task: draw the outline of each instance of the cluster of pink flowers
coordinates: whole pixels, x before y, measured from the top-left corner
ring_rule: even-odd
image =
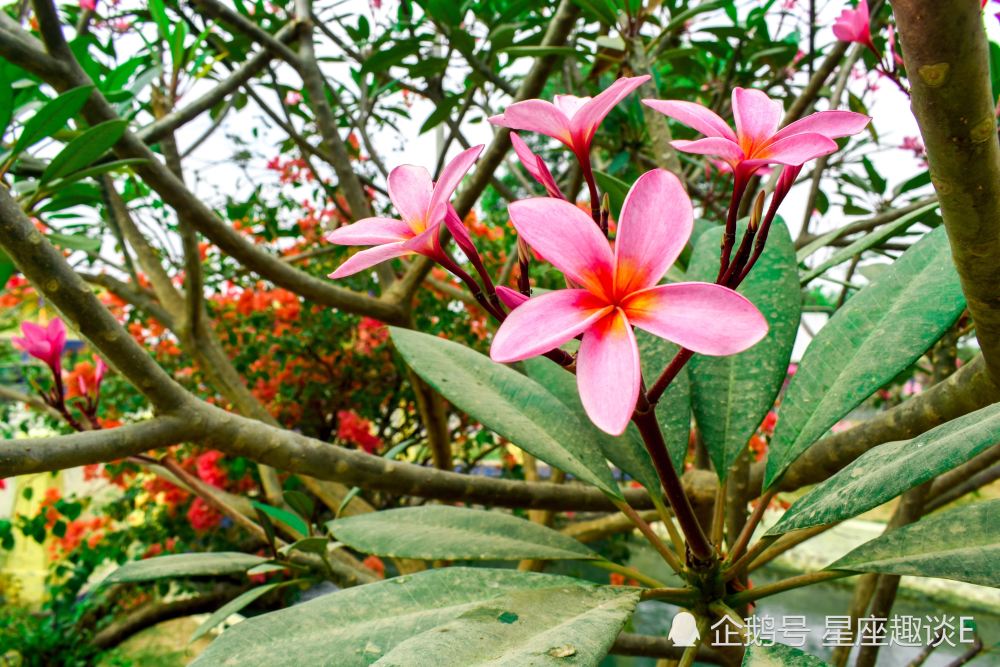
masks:
[[[52,391],[41,393],[42,398],[50,405],[62,413],[74,428],[78,425],[68,411],[66,406],[68,397],[81,399],[80,410],[90,423],[89,427],[100,427],[99,421],[96,417],[97,407],[100,395],[100,388],[107,371],[107,367],[103,359],[95,355],[94,364],[85,370],[89,372],[79,372],[75,369],[69,375],[70,382],[76,382],[68,391],[64,383],[62,357],[65,351],[67,334],[65,326],[61,319],[55,317],[45,327],[25,321],[21,326],[23,337],[13,337],[12,341],[16,347],[44,363],[50,370],[53,380]]]
[[[448,201],[476,160],[483,146],[467,149],[450,162],[436,181],[421,167],[405,165],[395,168],[388,177],[388,194],[401,219],[370,217],[333,231],[327,239],[336,244],[375,246],[355,254],[329,276],[339,279],[396,257],[412,254],[429,256],[469,285],[485,309],[500,322],[489,352],[495,361],[506,363],[553,352],[575,337],[581,340],[575,361],[578,389],[587,414],[599,428],[620,435],[634,414],[643,384],[635,326],[695,353],[724,356],[740,352],[761,341],[768,329],[767,321],[754,305],[733,289],[752,264],[724,261],[718,282],[659,283],[689,241],[693,224],[693,205],[678,178],[657,168],[638,177],[625,199],[613,242],[607,211],[602,211],[590,159],[591,145],[599,126],[613,108],[650,78],[643,76],[620,79],[594,98],[556,95],[554,101],[528,100],[512,104],[489,122],[513,130],[536,132],[557,140],[573,152],[590,190],[590,216],[564,195],[543,160],[514,132],[510,137],[519,160],[548,195],[510,203],[508,213],[523,246],[520,291],[492,285],[466,227]],[[766,239],[766,227],[806,161],[835,152],[837,139],[860,132],[871,119],[849,111],[823,111],[781,127],[783,106],[760,91],[738,88],[731,95],[735,129],[706,107],[686,101],[646,99],[642,103],[702,133],[705,138],[672,142],[678,151],[720,158],[734,175],[734,192],[726,232],[734,235],[737,206],[752,176],[772,164],[784,167],[760,228],[758,243]],[[528,247],[563,273],[568,287],[532,297],[523,266],[531,259]],[[440,246],[440,230],[443,223],[480,274],[482,289]]]

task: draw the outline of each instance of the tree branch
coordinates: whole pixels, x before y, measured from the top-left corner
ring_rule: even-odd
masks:
[[[925,145],[932,178],[955,261],[985,361],[986,370],[995,383],[1000,384],[1000,209],[1000,144],[997,139],[995,104],[991,88],[989,49],[981,12],[975,3],[962,0],[894,0],[893,5],[912,91],[911,105]]]

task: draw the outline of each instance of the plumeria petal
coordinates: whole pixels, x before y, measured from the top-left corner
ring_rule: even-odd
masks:
[[[691,282],[656,286],[633,294],[623,302],[623,307],[630,322],[636,326],[701,354],[714,355],[727,355],[740,352],[759,342],[767,334],[768,326],[764,317],[750,301],[730,288],[714,284]]]
[[[438,222],[419,234],[407,240],[402,243],[403,248],[411,252],[424,255],[429,257],[436,258],[440,255],[441,251],[440,236],[440,229],[441,223]]]
[[[351,224],[343,226],[329,233],[326,238],[329,242],[341,245],[377,245],[405,240],[413,236],[413,231],[405,221],[389,218],[373,217],[363,219]]]
[[[753,159],[743,163],[749,167],[751,162],[755,164],[776,163],[790,165],[800,165],[811,159],[832,153],[837,150],[837,143],[829,138],[819,134],[811,133],[793,135],[769,144],[753,155]]]
[[[410,226],[414,233],[421,233],[426,227],[426,221],[432,194],[432,183],[430,175],[424,167],[410,165],[402,165],[393,169],[388,176],[388,190],[391,201],[400,214],[402,219]]]
[[[356,253],[328,276],[333,279],[339,279],[356,273],[387,260],[412,253],[412,251],[405,248],[401,242],[380,245]]]
[[[627,294],[656,284],[681,253],[691,234],[693,227],[693,213],[690,201],[677,177],[663,169],[654,169],[640,176],[630,190],[623,204],[615,245],[615,294]]]
[[[529,300],[529,297],[524,295],[518,291],[505,286],[497,286],[496,291],[497,295],[502,303],[511,311]]]
[[[571,126],[574,138],[583,140],[587,148],[598,127],[611,110],[633,91],[651,78],[648,74],[635,77],[627,77],[616,80],[613,84],[578,108],[576,112],[571,118]]]
[[[771,138],[769,143],[777,141],[790,136],[806,133],[817,133],[832,139],[853,135],[863,130],[870,122],[871,118],[863,114],[847,111],[834,110],[818,112],[791,123],[774,134]]]
[[[599,428],[613,435],[622,434],[629,423],[637,401],[641,383],[641,374],[638,348],[632,328],[621,310],[616,308],[584,333],[577,357],[577,381],[582,403],[589,417]]]
[[[456,243],[470,259],[477,256],[477,252],[473,241],[469,232],[464,223],[458,216],[453,207],[449,205],[445,220],[445,224],[449,231],[455,239]]]
[[[478,158],[485,145],[478,145],[470,148],[460,153],[448,163],[442,171],[439,179],[434,184],[428,208],[428,222],[433,223],[444,217],[445,209],[452,195],[461,181]]]
[[[720,137],[734,142],[738,141],[737,136],[724,120],[711,110],[699,104],[677,100],[666,100],[644,99],[643,103],[651,108],[688,126],[709,137]]]
[[[754,145],[764,142],[777,130],[783,116],[783,108],[779,100],[771,100],[763,91],[752,89],[737,88],[732,91],[732,105],[737,134],[741,143],[747,151],[747,142]]]
[[[570,122],[566,115],[554,105],[546,101],[538,100],[527,100],[509,105],[502,114],[489,118],[489,123],[515,130],[535,131],[559,140],[568,146],[572,146],[572,138],[570,134]]]
[[[546,293],[526,301],[511,312],[497,330],[490,351],[491,358],[497,362],[508,363],[536,356],[554,349],[585,331],[610,311],[612,308],[583,289],[565,289]]]
[[[588,96],[581,97],[565,94],[558,94],[553,97],[553,103],[570,121],[580,108],[587,104],[592,98]]]
[[[513,147],[521,163],[533,178],[542,185],[550,196],[566,199],[556,183],[551,173],[541,158],[532,152],[525,142],[513,131],[510,136]]]
[[[596,294],[604,294],[609,298],[612,285],[613,256],[609,244],[588,215],[571,203],[556,198],[533,198],[512,203],[507,207],[513,225],[528,245],[577,284],[585,287]]]
[[[745,158],[745,154],[738,144],[724,138],[711,137],[697,140],[675,140],[671,142],[672,146],[681,152],[717,156],[730,163],[739,162]]]

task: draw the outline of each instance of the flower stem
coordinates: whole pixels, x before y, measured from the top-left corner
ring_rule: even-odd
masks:
[[[677,555],[672,552],[662,541],[652,528],[633,508],[623,501],[612,499],[612,501],[618,509],[627,516],[646,538],[672,569],[679,573],[683,573],[684,567]]]
[[[640,393],[640,402],[633,415],[633,421],[637,426],[663,485],[666,497],[676,516],[682,532],[686,538],[689,552],[696,566],[706,565],[714,559],[716,554],[704,533],[670,459],[659,424],[656,419],[654,405],[646,402]]]
[[[769,535],[763,537],[741,557],[734,562],[725,570],[723,575],[724,579],[728,580],[739,575],[741,571],[761,553],[773,543],[779,537],[774,535]]]
[[[735,541],[729,555],[729,561],[732,562],[739,559],[748,545],[754,531],[761,520],[767,507],[778,491],[773,487],[761,496],[756,506],[743,527],[738,537]]]
[[[726,603],[732,607],[739,607],[750,602],[793,589],[855,575],[852,571],[824,570],[822,571],[809,573],[785,579],[775,583],[740,592],[726,598]]]
[[[677,353],[652,386],[646,393],[646,401],[651,405],[655,405],[669,386],[685,365],[693,356],[694,352],[685,348],[681,348]]]
[[[620,574],[628,578],[639,582],[653,589],[661,589],[665,588],[665,584],[654,578],[644,574],[638,570],[609,561],[601,559],[592,561],[594,565],[606,570]]]

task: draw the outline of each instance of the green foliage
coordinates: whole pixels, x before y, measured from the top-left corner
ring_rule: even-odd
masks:
[[[265,558],[239,552],[207,552],[166,555],[139,561],[130,561],[107,576],[102,582],[105,586],[116,583],[141,582],[182,577],[198,577],[224,575],[245,573],[248,569],[266,562]]]
[[[592,431],[592,436],[599,444],[602,452],[609,461],[653,492],[659,493],[660,482],[649,456],[644,447],[634,424],[630,424],[625,434],[616,437],[605,433],[592,424],[584,412],[575,377],[553,361],[543,357],[537,357],[522,362],[527,375],[542,385],[562,402],[566,409],[571,410],[586,430]]]
[[[939,227],[921,239],[876,280],[846,303],[817,334],[803,357],[782,404],[768,459],[765,485],[770,487],[801,453],[840,419],[920,357],[954,322],[966,305],[944,229]]]
[[[995,566],[1000,555],[1000,499],[961,506],[953,510],[932,515],[917,522],[891,531],[858,547],[830,565],[827,569],[945,578],[993,587],[1000,587],[1000,570]]]
[[[192,664],[201,667],[229,664],[278,666],[308,663],[315,655],[337,656],[338,665],[367,665],[379,659],[387,664],[425,665],[440,664],[443,655],[457,664],[565,664],[566,657],[582,664],[595,664],[607,651],[638,601],[638,590],[588,585],[567,577],[505,570],[454,567],[429,571],[346,590],[240,623],[222,635]]]
[[[427,506],[411,508],[399,508],[338,519],[326,524],[336,539],[361,552],[385,556],[434,560],[452,560],[591,559],[597,557],[592,551],[575,540],[544,526],[499,512],[444,506]]]
[[[764,251],[738,291],[755,304],[768,321],[769,330],[764,340],[742,353],[723,357],[696,356],[690,363],[689,370],[692,386],[692,404],[700,432],[720,478],[725,478],[731,465],[747,447],[747,443],[771,408],[786,377],[800,318],[800,294],[792,239],[784,223],[776,219],[770,231]],[[719,250],[722,237],[722,228],[713,228],[699,236],[687,273],[689,279],[713,282],[718,272]],[[737,238],[741,238],[746,226],[744,222],[737,230]]]
[[[969,460],[995,444],[1000,433],[1000,405],[993,405],[949,421],[910,440],[884,444],[870,450],[796,501],[768,534],[778,534],[806,527],[829,524],[858,515]]]
[[[457,407],[500,435],[541,460],[599,488],[607,494],[616,497],[621,496],[590,426],[585,427],[575,416],[565,414],[560,401],[541,385],[509,367],[494,362],[485,356],[456,343],[418,332],[392,327],[391,331],[394,344],[409,366],[424,380]]]

